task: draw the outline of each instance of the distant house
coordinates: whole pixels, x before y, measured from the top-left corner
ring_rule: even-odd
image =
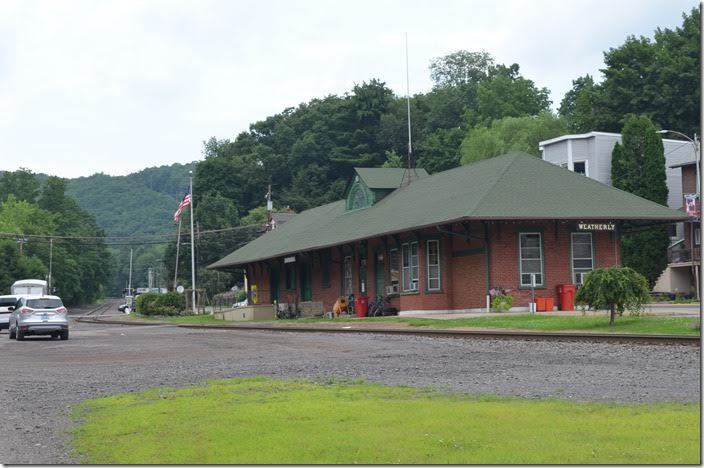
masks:
[[[611,176],[611,160],[613,148],[617,142],[621,144],[621,135],[616,133],[596,132],[590,132],[585,134],[565,135],[540,142],[539,147],[543,160],[560,166],[594,179],[608,185],[612,185]],[[682,177],[679,169],[671,166],[681,163],[694,160],[694,149],[690,142],[681,140],[663,139],[664,152],[666,163],[666,182],[668,189],[668,206],[675,209],[683,207],[682,190]]]
[[[691,196],[697,193],[696,172],[696,162],[692,160],[671,166],[672,169],[681,170],[683,197],[691,200],[682,208],[690,217],[690,221],[683,223],[683,237],[673,243],[668,252],[668,267],[658,280],[654,288],[654,292],[660,292],[690,294],[700,297],[701,293],[698,289],[701,276],[701,204],[699,198]]]
[[[611,161],[613,148],[617,142],[621,144],[621,135],[616,133],[594,132],[581,134],[565,135],[538,143],[543,160],[581,174],[608,185],[612,185],[611,174]],[[675,209],[683,209],[683,179],[679,164],[695,160],[694,147],[690,142],[681,140],[663,139],[664,152],[666,163],[666,182],[668,189],[668,207]],[[685,234],[685,227],[682,222],[672,226],[670,233],[672,247],[682,244]],[[674,293],[677,287],[673,282],[670,291],[665,291],[665,284],[672,284],[668,282],[659,281],[655,291]],[[670,277],[669,266],[662,276]],[[687,288],[687,293],[692,292]],[[672,256],[671,252],[667,255]]]
[[[282,226],[267,233],[209,266],[215,269],[243,269],[258,303],[301,301],[321,304],[320,310],[331,310],[338,296],[363,296],[392,295],[392,304],[402,314],[486,311],[490,289],[500,287],[513,290],[514,310],[527,310],[534,280],[536,296],[557,298],[558,285],[579,283],[586,271],[619,263],[619,237],[622,232],[652,224],[686,220],[686,215],[547,163],[531,155],[516,152],[431,175],[418,169],[416,180],[404,185],[404,169],[357,169],[349,181],[344,199],[301,212]]]

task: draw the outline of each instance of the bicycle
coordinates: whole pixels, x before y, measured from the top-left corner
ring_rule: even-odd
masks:
[[[377,317],[394,315],[398,315],[398,311],[395,307],[390,307],[391,295],[385,296],[377,296],[377,301],[372,301],[369,305],[368,309],[367,316],[372,317]]]

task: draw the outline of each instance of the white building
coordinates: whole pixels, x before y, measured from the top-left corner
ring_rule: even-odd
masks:
[[[611,174],[611,161],[613,148],[617,142],[621,144],[621,134],[594,131],[587,133],[562,136],[540,142],[539,147],[543,160],[566,168],[574,172],[578,172],[605,184],[612,185]],[[695,160],[694,146],[691,142],[683,140],[663,139],[665,160],[666,182],[668,189],[668,207],[675,209],[682,209],[684,205],[682,183],[682,172],[679,165]],[[677,289],[682,292],[671,278],[670,271],[674,265],[670,264],[654,288],[655,292],[673,292]],[[685,236],[683,223],[677,223],[675,230],[671,234],[671,244],[675,246],[680,245]]]

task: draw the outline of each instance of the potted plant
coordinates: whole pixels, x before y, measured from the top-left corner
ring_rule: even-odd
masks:
[[[505,289],[501,287],[497,287],[490,289],[489,293],[491,298],[491,306],[493,311],[499,312],[503,312],[507,311],[512,307],[513,303],[513,297],[510,293],[511,289]]]

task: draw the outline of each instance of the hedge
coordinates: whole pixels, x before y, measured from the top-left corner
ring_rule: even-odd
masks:
[[[185,297],[179,293],[173,292],[163,294],[155,293],[144,293],[137,296],[136,301],[136,312],[143,315],[180,315],[185,309]]]

